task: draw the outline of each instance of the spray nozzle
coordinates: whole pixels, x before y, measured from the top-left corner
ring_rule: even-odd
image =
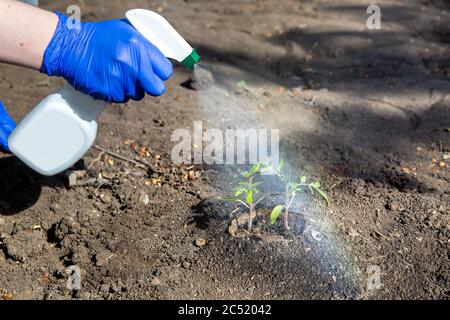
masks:
[[[127,12],[126,16],[130,23],[147,39],[151,42],[167,57],[175,60],[181,63],[187,68],[192,69],[200,61],[200,57],[198,54],[172,26],[165,18],[154,12],[142,9],[134,9]]]
[[[194,49],[189,56],[184,59],[181,63],[183,65],[187,68],[189,69],[193,69],[195,65],[199,63],[200,59],[201,59],[196,50]]]

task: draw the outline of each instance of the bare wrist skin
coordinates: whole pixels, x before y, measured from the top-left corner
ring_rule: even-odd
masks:
[[[58,17],[54,13],[31,6],[18,1],[10,0],[0,0],[0,30],[3,30],[0,34],[0,62],[8,63],[33,69],[40,70],[43,60],[44,53],[55,31],[58,21]]]

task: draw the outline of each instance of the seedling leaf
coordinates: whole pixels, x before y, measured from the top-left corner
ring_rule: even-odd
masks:
[[[301,179],[300,178],[302,184],[306,183],[307,181],[307,177],[306,176],[302,176]]]
[[[317,192],[323,197],[327,204],[328,205],[330,204],[330,200],[326,192],[321,189],[321,185],[320,182],[316,181],[310,185],[310,190],[313,192],[314,189]]]
[[[249,178],[250,176],[250,175],[249,171],[245,171],[241,173],[242,176],[246,178]]]
[[[261,163],[258,163],[252,167],[249,171],[246,171],[242,173],[242,176],[246,178],[249,178],[260,171],[261,165]]]
[[[255,174],[259,171],[261,167],[261,163],[257,163],[257,164],[253,166],[249,173],[251,174],[249,175],[253,175]]]
[[[246,198],[247,204],[252,204],[253,202],[253,197],[252,192],[248,192]]]
[[[316,181],[312,183],[313,188],[320,188],[321,187],[321,183],[318,181]]]
[[[241,188],[236,188],[234,191],[234,196],[237,197],[241,195],[246,192],[247,192],[247,189],[243,187],[239,187]]]
[[[276,222],[280,214],[284,207],[283,205],[276,205],[278,206],[274,207],[270,215],[269,220],[269,224],[272,225]]]

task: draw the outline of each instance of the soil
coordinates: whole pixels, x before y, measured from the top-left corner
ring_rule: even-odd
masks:
[[[374,299],[448,299],[450,295],[449,249],[450,245],[450,133],[444,129],[450,127],[450,51],[449,2],[442,0],[377,1],[382,13],[382,30],[367,30],[366,0],[329,1],[252,0],[248,1],[88,1],[79,1],[84,19],[89,21],[121,17],[127,9],[141,7],[161,11],[202,55],[207,88],[195,82],[192,74],[177,65],[165,96],[108,107],[101,117],[97,145],[71,171],[51,178],[34,173],[14,157],[0,152],[0,297],[7,299]],[[259,232],[236,238],[227,232],[233,207],[216,199],[228,195],[238,180],[242,166],[173,165],[170,160],[173,130],[193,127],[195,120],[215,128],[255,127],[280,129],[282,156],[293,170],[321,181],[332,200],[328,207],[319,198],[304,194],[291,216],[292,231],[284,231],[281,222],[273,227],[258,225]],[[13,66],[0,65],[0,97],[17,121],[63,81]],[[68,290],[66,267],[77,265],[82,273],[81,290]],[[371,288],[367,271],[375,266],[381,271],[381,288]],[[62,10],[75,1],[41,1],[41,7]],[[111,152],[133,161],[116,158]]]

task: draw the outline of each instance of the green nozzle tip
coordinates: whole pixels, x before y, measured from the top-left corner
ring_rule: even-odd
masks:
[[[196,51],[197,50],[193,50],[192,53],[181,62],[183,65],[189,69],[193,69],[194,66],[200,61],[200,57]]]

